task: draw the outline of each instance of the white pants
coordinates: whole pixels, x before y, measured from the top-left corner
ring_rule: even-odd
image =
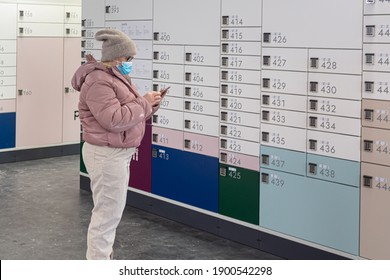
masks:
[[[115,148],[104,146],[97,146],[84,142],[82,153],[84,162],[91,180],[91,188],[94,206],[88,230],[86,259],[109,259],[112,252],[117,227],[121,219],[126,202],[127,190],[130,174],[130,169],[129,169],[131,158],[135,151],[135,148]]]

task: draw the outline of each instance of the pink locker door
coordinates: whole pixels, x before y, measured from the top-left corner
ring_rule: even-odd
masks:
[[[63,97],[63,143],[76,143],[80,141],[80,122],[78,116],[78,109],[79,93],[72,88],[71,83],[71,79],[73,75],[76,70],[81,64],[81,49],[80,38],[64,38],[64,86],[62,91]]]
[[[62,141],[62,108],[63,74],[63,38],[18,38],[17,43],[17,95],[16,118],[16,147],[23,147],[45,146],[55,144],[60,144]]]

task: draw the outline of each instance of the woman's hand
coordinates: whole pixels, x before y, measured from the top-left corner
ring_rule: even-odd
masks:
[[[161,100],[161,93],[158,91],[152,91],[147,93],[143,96],[153,107],[159,105],[159,104]]]

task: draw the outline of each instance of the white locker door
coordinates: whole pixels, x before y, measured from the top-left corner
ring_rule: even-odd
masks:
[[[82,26],[85,28],[89,28],[94,27],[101,28],[105,27],[105,0],[83,0],[82,3]]]
[[[199,0],[191,4],[187,1],[179,0],[154,0],[154,11],[153,20],[154,40],[164,44],[201,45],[216,46],[220,46],[220,0]]]
[[[342,1],[336,0],[302,0],[298,2],[289,0],[263,0],[263,46],[283,47],[348,48],[361,49],[362,35],[362,30],[363,6],[361,1],[351,0],[346,0]],[[348,20],[345,19],[346,15],[346,11],[348,11]]]
[[[105,0],[105,20],[126,20],[130,19],[135,20],[139,20],[152,19],[152,12],[153,0],[145,0],[141,1],[133,0]]]
[[[262,0],[242,0],[238,2],[237,0],[222,0],[222,26],[261,26],[262,4]]]

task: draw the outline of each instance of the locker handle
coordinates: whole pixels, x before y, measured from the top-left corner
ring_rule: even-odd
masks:
[[[185,95],[187,96],[191,96],[191,87],[185,87]]]
[[[192,60],[192,53],[187,53],[185,54],[186,60],[187,62],[191,62]]]
[[[263,42],[268,43],[272,42],[271,41],[271,33],[263,33]]]
[[[221,151],[220,155],[220,159],[221,161],[226,163],[227,161],[227,154],[226,153],[222,153]]]
[[[227,140],[225,139],[221,139],[220,142],[220,147],[226,149],[227,147]]]
[[[221,125],[220,128],[220,133],[223,135],[227,135],[227,126],[223,125]]]
[[[372,181],[373,177],[371,176],[363,175],[363,186],[370,188],[372,188]]]
[[[263,78],[262,82],[263,80],[263,88],[270,88],[270,79],[268,78]]]
[[[317,174],[317,164],[313,163],[309,163],[308,166],[309,164],[309,173],[315,175]]]
[[[364,119],[369,121],[373,121],[374,110],[370,109],[364,109]]]
[[[269,174],[267,173],[261,173],[261,182],[266,183],[268,184],[269,182]]]
[[[317,140],[311,139],[309,139],[309,149],[312,150],[317,150]]]
[[[70,91],[69,87],[65,87],[65,93],[69,93]]]
[[[225,25],[229,25],[229,16],[222,16],[222,24]]]
[[[367,36],[374,37],[375,35],[375,25],[366,25],[366,34]]]
[[[191,140],[187,139],[184,139],[184,147],[188,149],[192,148],[191,147]]]
[[[368,64],[369,64],[373,65],[374,63],[375,54],[373,53],[366,53],[365,56],[365,63]]]
[[[365,92],[373,93],[374,91],[374,82],[370,81],[365,81]]]
[[[261,158],[262,158],[262,164],[267,165],[269,165],[269,155],[267,155],[263,154]]]
[[[105,9],[105,13],[110,13],[110,7],[112,6],[106,6]]]

